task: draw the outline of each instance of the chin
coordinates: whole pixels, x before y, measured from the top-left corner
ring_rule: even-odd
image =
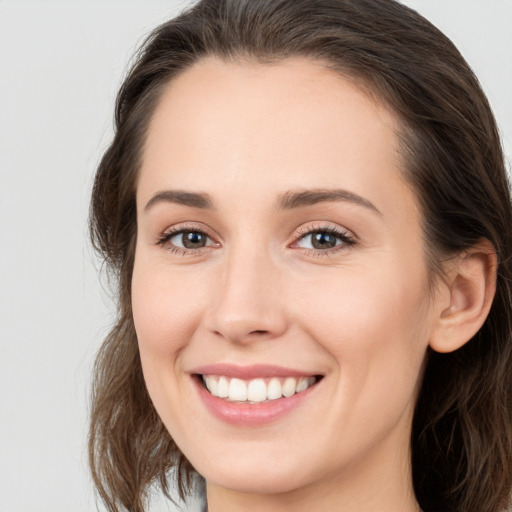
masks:
[[[267,494],[267,495],[288,493],[304,485],[303,479],[305,475],[297,475],[297,466],[293,467],[278,467],[270,465],[268,464],[254,464],[250,465],[246,464],[235,466],[231,464],[211,466],[207,468],[203,472],[199,471],[208,483],[225,488],[235,492],[247,494]]]

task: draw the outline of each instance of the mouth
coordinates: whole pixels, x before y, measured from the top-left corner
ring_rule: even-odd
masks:
[[[316,390],[325,376],[321,374],[272,365],[257,365],[243,366],[223,363],[199,366],[189,372],[201,402],[212,415],[223,422],[236,426],[259,426],[270,425],[296,410],[302,410],[303,405],[312,402],[308,398],[318,394]]]
[[[197,378],[199,379],[203,386],[212,396],[231,402],[249,404],[262,404],[277,400],[284,398],[289,398],[293,396],[304,392],[316,384],[322,379],[322,375],[302,376],[298,377],[294,376],[278,377],[260,377],[249,379],[244,379],[223,375],[201,374],[196,374]]]

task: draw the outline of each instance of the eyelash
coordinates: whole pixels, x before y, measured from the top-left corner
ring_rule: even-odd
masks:
[[[308,236],[318,233],[324,233],[333,235],[341,241],[340,244],[328,249],[303,249],[308,254],[317,257],[323,257],[332,255],[338,252],[354,246],[357,244],[355,237],[347,230],[343,230],[337,227],[328,225],[319,225],[315,226],[310,226],[299,229],[300,235],[294,243],[293,241],[293,245],[297,244]]]
[[[211,246],[194,249],[190,249],[178,247],[169,243],[174,236],[187,232],[199,233],[212,240],[214,239],[203,229],[193,226],[180,225],[179,227],[174,227],[162,233],[158,239],[157,244],[174,254],[177,254],[181,256],[194,255],[198,255],[203,254],[204,250],[208,250]]]
[[[308,255],[312,255],[317,257],[328,256],[353,246],[357,245],[355,237],[349,232],[333,226],[327,225],[319,225],[313,227],[301,228],[299,231],[300,234],[293,243],[292,246],[297,244],[308,236],[318,233],[325,233],[333,235],[342,242],[329,249],[303,249]],[[183,256],[194,255],[199,255],[213,246],[207,246],[195,249],[187,249],[176,246],[169,243],[174,236],[187,232],[198,233],[205,236],[211,240],[214,240],[205,230],[194,226],[185,226],[181,226],[168,230],[160,235],[157,244],[174,254]]]

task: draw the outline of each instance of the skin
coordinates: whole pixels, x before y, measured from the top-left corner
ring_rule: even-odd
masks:
[[[399,126],[393,114],[344,78],[307,59],[289,59],[273,65],[228,62],[209,57],[168,84],[150,124],[137,187],[138,231],[132,288],[133,311],[145,380],[155,407],[176,443],[206,481],[209,511],[344,511],[417,512],[419,508],[412,491],[409,443],[413,410],[427,347],[450,312],[450,294],[441,283],[435,296],[430,292],[417,198],[404,180],[396,133]],[[270,424],[248,427],[227,424],[210,414],[199,398],[189,371],[210,363],[274,364],[325,376],[302,405]],[[312,189],[345,190],[371,203],[373,207],[349,197],[284,210],[276,207],[281,194]],[[209,194],[214,208],[199,208],[162,200],[145,207],[158,192],[176,190]],[[315,249],[306,233],[334,227],[353,239],[353,245],[342,242],[332,249]],[[175,249],[183,240],[178,234],[163,244],[158,241],[172,228],[206,231],[208,244],[200,249]]]

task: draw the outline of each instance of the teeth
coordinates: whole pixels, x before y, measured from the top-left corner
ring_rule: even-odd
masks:
[[[301,377],[299,378],[289,377],[282,379],[276,377],[268,379],[257,378],[249,381],[245,381],[241,379],[222,376],[203,375],[202,377],[206,387],[212,395],[232,401],[255,403],[260,403],[269,400],[279,399],[283,397],[290,397],[297,393],[303,392],[311,386],[315,381],[315,377]]]
[[[232,378],[229,385],[229,400],[234,401],[247,401],[247,387],[246,383],[242,380],[234,378]]]
[[[250,381],[248,386],[247,395],[247,400],[255,402],[261,402],[267,399],[266,395],[267,391],[265,383],[263,379],[255,379]]]
[[[280,380],[277,378],[272,378],[269,382],[267,389],[267,393],[266,394],[268,399],[271,400],[278,399],[282,397],[282,388]]]
[[[296,393],[299,393],[306,390],[309,386],[310,385],[308,381],[308,379],[302,378],[301,378],[297,384],[296,389]]]
[[[282,388],[282,392],[285,397],[289,397],[295,394],[296,390],[297,382],[295,378],[291,377],[288,378],[287,377]]]
[[[207,388],[213,396],[218,396],[218,381],[214,379],[208,378],[205,382]]]
[[[229,395],[229,383],[226,377],[220,377],[219,382],[218,380],[217,394],[216,396],[223,398],[227,398]]]

